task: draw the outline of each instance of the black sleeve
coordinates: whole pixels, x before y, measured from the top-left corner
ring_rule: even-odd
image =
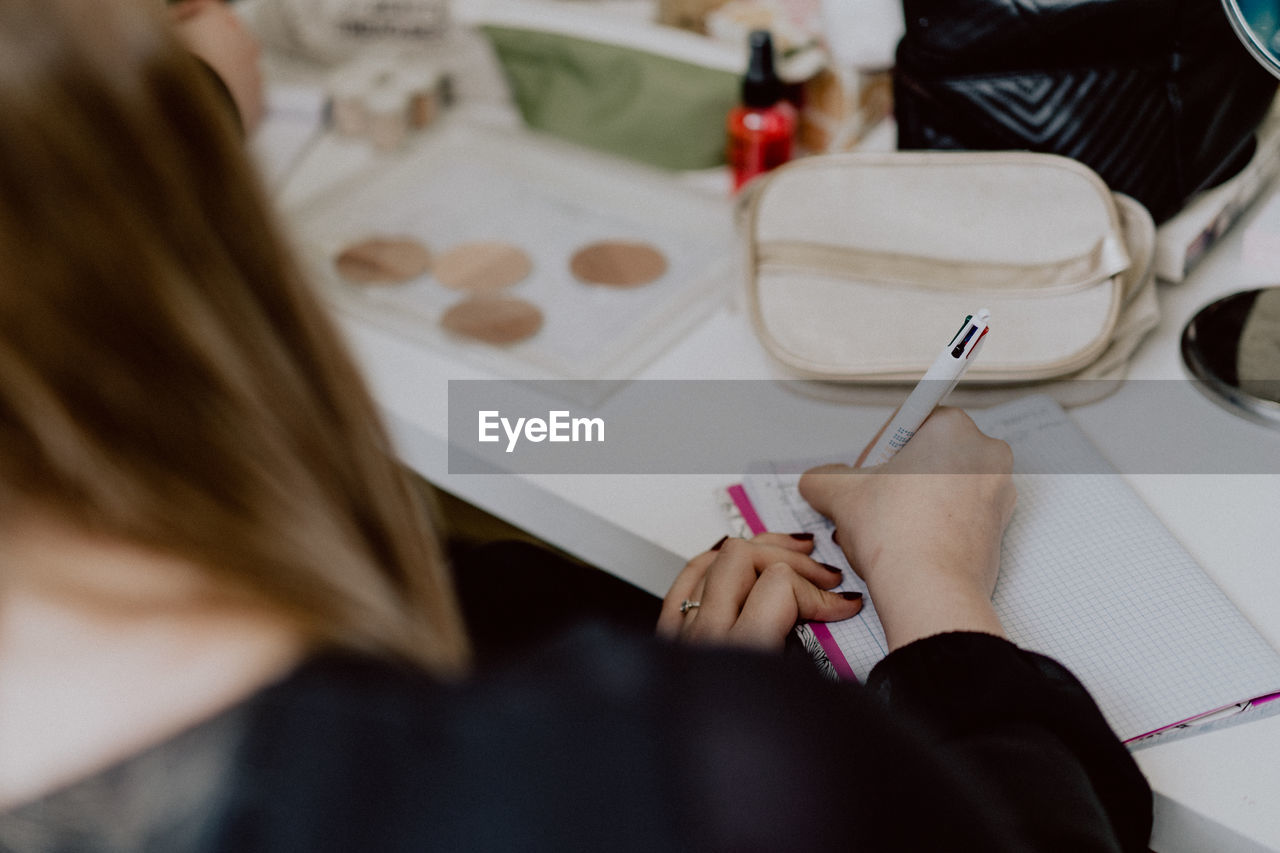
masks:
[[[1062,666],[1047,657],[1022,650],[1001,638],[977,633],[953,633],[925,638],[893,652],[873,670],[867,689],[896,718],[909,722],[944,762],[963,769],[991,815],[1009,837],[1020,839],[1026,849],[1083,851],[1102,850],[1146,851],[1152,823],[1152,798],[1148,784],[1080,682]]]

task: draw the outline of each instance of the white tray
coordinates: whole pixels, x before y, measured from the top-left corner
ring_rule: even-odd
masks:
[[[691,189],[672,175],[526,132],[503,131],[455,122],[433,130],[396,158],[308,204],[296,224],[317,283],[338,308],[511,378],[625,379],[670,346],[724,294],[735,262],[731,201]],[[505,292],[536,304],[544,312],[544,327],[522,343],[502,347],[463,339],[440,328],[439,316],[467,294],[441,286],[429,273],[400,286],[349,285],[335,271],[332,260],[346,245],[377,235],[409,235],[422,241],[437,256],[464,242],[497,240],[519,246],[533,258],[532,274]],[[573,253],[587,243],[610,238],[651,243],[666,255],[669,269],[657,282],[631,289],[591,286],[575,280],[568,267]]]

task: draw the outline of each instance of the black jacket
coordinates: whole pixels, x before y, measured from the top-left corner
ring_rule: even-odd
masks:
[[[332,656],[318,658],[250,700],[246,731],[230,773],[233,783],[203,837],[201,849],[236,851],[774,851],[801,850],[1145,851],[1152,820],[1149,787],[1080,684],[1059,664],[980,633],[931,637],[894,652],[875,669],[866,687],[831,684],[800,667],[748,653],[696,650],[600,630],[577,632],[501,673],[450,687],[379,662]]]

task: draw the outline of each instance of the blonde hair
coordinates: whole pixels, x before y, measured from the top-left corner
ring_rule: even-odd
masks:
[[[397,464],[361,379],[280,239],[234,123],[203,69],[173,41],[158,5],[129,0],[0,0],[0,506],[32,503],[90,530],[188,558],[217,579],[277,609],[318,642],[408,659],[444,674],[465,665],[468,650],[452,589],[419,496]]]

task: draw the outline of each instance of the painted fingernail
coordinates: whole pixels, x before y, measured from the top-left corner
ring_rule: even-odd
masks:
[[[718,551],[728,539],[728,535],[725,535],[712,546],[709,550],[712,551]]]
[[[835,566],[828,564],[819,562],[818,564],[826,569],[831,572],[842,575],[842,570]]]
[[[810,532],[802,532],[800,533],[793,533],[789,534],[791,538],[801,541],[812,541],[814,538],[814,534]]]
[[[833,529],[831,535],[832,542],[838,545],[839,543],[838,541],[837,530]]]
[[[843,591],[838,594],[847,601],[858,601],[862,599],[864,595],[860,592],[852,591]]]

